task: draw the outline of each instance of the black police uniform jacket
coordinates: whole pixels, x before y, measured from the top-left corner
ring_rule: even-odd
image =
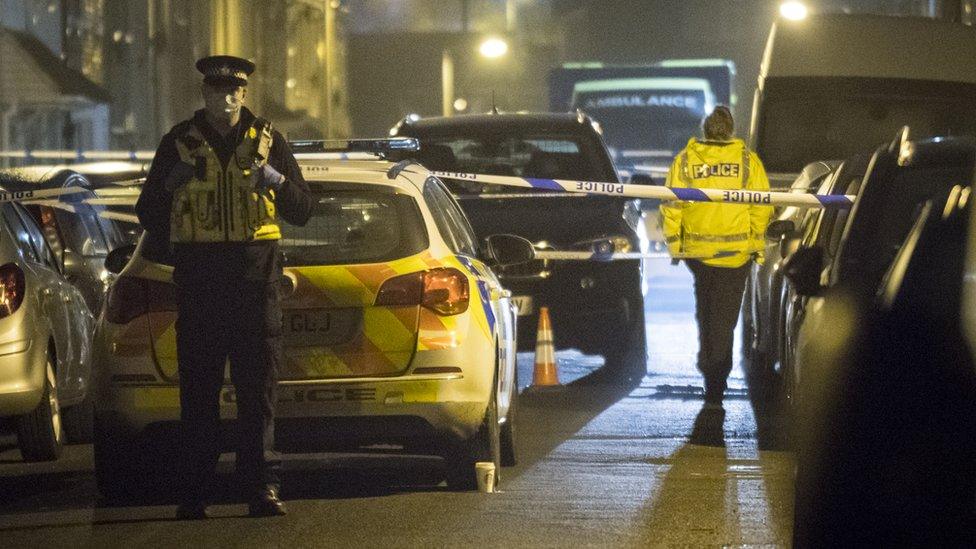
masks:
[[[240,121],[225,138],[208,123],[203,110],[197,111],[192,119],[179,123],[161,139],[136,207],[136,212],[142,225],[147,232],[145,246],[149,258],[163,257],[168,255],[173,192],[167,190],[164,181],[180,158],[176,145],[176,138],[186,133],[192,124],[198,128],[225,168],[257,117],[246,108],[242,108]],[[234,281],[277,282],[282,270],[278,240],[258,240],[250,242],[172,243],[172,255],[175,283],[198,288],[215,285],[222,286]],[[275,206],[278,217],[291,224],[301,226],[307,222],[311,214],[312,202],[309,188],[286,141],[279,132],[273,130],[271,146],[268,163],[286,178],[284,185],[275,194]]]

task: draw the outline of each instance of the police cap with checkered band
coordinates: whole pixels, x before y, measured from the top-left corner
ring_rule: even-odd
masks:
[[[201,58],[196,63],[196,69],[204,75],[204,83],[212,85],[232,85],[247,86],[248,76],[254,72],[255,64],[247,59],[226,55],[217,55]]]

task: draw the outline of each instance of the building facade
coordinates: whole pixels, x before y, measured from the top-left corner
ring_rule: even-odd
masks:
[[[38,69],[41,73],[64,71],[55,81],[84,80],[83,94],[53,104],[31,105],[32,98],[15,96],[25,92],[0,80],[0,116],[6,129],[3,149],[106,149],[131,150],[152,148],[169,128],[201,106],[200,77],[193,67],[198,58],[213,54],[231,54],[253,59],[259,67],[249,86],[248,105],[259,115],[270,118],[287,138],[348,137],[350,129],[346,86],[344,21],[347,10],[339,0],[287,0],[272,2],[253,0],[0,0],[0,27],[14,34],[13,44],[27,37],[49,65]],[[0,60],[0,75],[8,78],[12,58]]]

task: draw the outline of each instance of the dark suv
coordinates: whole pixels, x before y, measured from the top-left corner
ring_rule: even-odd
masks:
[[[390,131],[392,135],[419,138],[422,147],[414,158],[431,170],[542,178],[618,182],[618,178],[598,127],[586,115],[562,113],[528,114],[493,114],[403,120]],[[518,341],[523,350],[535,345],[536,315],[541,305],[549,307],[558,347],[605,355],[607,372],[619,370],[625,375],[643,375],[646,369],[642,263],[636,260],[606,262],[537,260],[499,270],[503,284],[513,292],[520,314]],[[632,199],[551,192],[447,181],[479,236],[503,233],[515,234],[531,240],[537,249],[593,251],[598,244],[613,241],[615,251],[644,251],[647,246],[638,201]]]

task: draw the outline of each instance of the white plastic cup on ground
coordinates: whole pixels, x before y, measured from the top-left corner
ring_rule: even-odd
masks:
[[[492,493],[496,491],[496,473],[495,464],[492,462],[476,462],[475,467],[477,476],[478,488],[479,492],[486,493]]]

